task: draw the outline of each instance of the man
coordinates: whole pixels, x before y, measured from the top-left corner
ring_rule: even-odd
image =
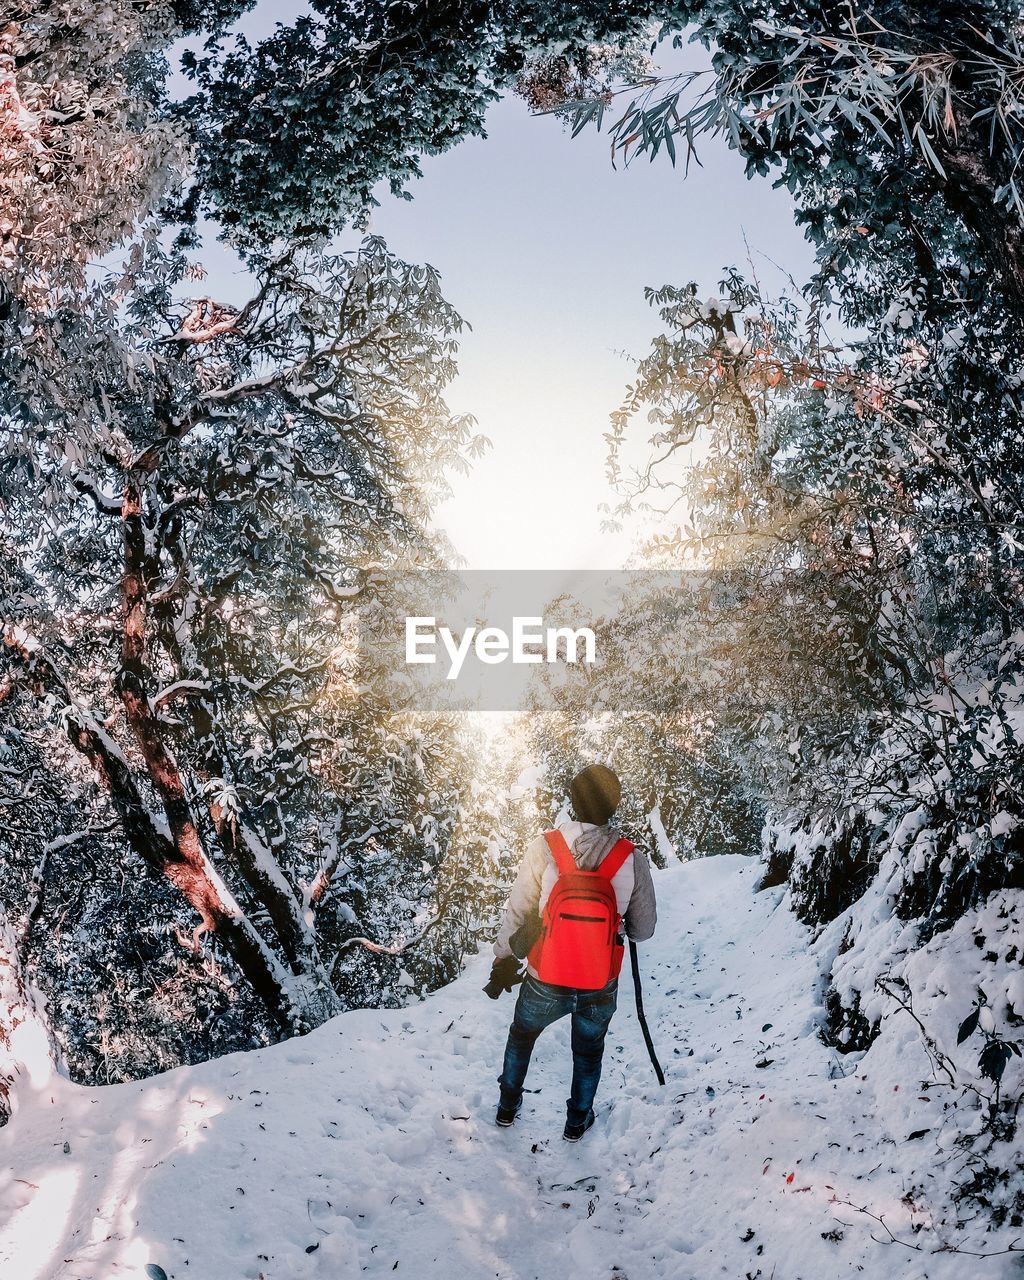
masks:
[[[655,894],[649,863],[609,822],[622,797],[619,780],[608,767],[593,764],[577,774],[570,786],[570,803],[576,819],[536,839],[526,849],[494,947],[495,958],[486,992],[493,998],[521,982],[505,1052],[496,1122],[501,1127],[512,1125],[518,1113],[533,1046],[543,1028],[571,1013],[572,1081],[563,1138],[577,1142],[594,1122],[593,1102],[600,1077],[606,1033],[616,1006],[623,938],[611,936],[620,922],[630,940],[642,941],[652,937],[656,922]],[[542,980],[549,974],[572,977],[580,986]],[[587,906],[572,911],[572,894]],[[520,972],[521,959],[529,956],[525,975]],[[611,933],[600,921],[611,920]],[[545,910],[557,902],[559,911]]]

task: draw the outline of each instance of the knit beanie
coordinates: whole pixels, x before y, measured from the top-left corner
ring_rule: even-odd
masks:
[[[586,767],[573,778],[569,790],[572,806],[579,821],[600,826],[608,822],[619,803],[621,796],[621,788],[619,780],[615,773],[605,766],[597,764]]]

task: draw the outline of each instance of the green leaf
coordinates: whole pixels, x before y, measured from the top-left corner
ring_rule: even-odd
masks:
[[[979,1068],[983,1076],[998,1084],[1000,1080],[1011,1055],[1011,1051],[1009,1045],[1001,1041],[990,1041],[983,1050],[979,1058]]]
[[[941,177],[945,179],[947,175],[938,157],[934,151],[925,131],[917,124],[914,129],[914,134],[925,157]]]
[[[960,1025],[957,1038],[957,1045],[961,1044],[972,1035],[978,1024],[980,1011],[980,1007],[976,1007],[972,1012]]]

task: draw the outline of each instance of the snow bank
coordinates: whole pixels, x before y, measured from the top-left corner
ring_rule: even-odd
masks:
[[[931,1067],[912,1019],[893,1014],[870,1052],[840,1057],[817,1037],[830,938],[815,942],[788,909],[782,888],[753,893],[760,869],[753,860],[731,857],[674,865],[656,875],[662,918],[656,938],[642,948],[648,1018],[668,1082],[658,1088],[635,1019],[627,974],[609,1037],[595,1128],[575,1147],[560,1141],[569,1071],[568,1024],[555,1024],[538,1043],[523,1113],[509,1131],[493,1127],[496,1081],[512,1000],[490,1001],[481,993],[489,958],[479,955],[457,981],[405,1010],[345,1012],[305,1038],[129,1084],[89,1090],[59,1080],[30,1096],[0,1138],[6,1172],[0,1182],[0,1263],[16,1280],[110,1280],[166,1274],[172,1280],[355,1280],[374,1275],[453,1280],[704,1280],[708,1277],[816,1280],[841,1276],[941,1280],[1011,1275],[1009,1256],[981,1261],[935,1250],[955,1244],[990,1250],[1007,1242],[947,1218],[942,1181],[944,1098],[919,1086]],[[958,964],[969,940],[951,934],[915,954],[907,974],[923,993],[973,980]],[[890,1231],[912,1247],[881,1243]],[[992,928],[1007,923],[992,903]],[[998,998],[1019,998],[1012,983]]]

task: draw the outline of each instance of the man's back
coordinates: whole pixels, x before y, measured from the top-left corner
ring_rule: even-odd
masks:
[[[495,958],[501,960],[516,954],[523,958],[527,949],[513,945],[516,934],[530,934],[539,917],[558,878],[558,870],[545,837],[542,833],[526,848],[515,883],[512,887],[504,919],[494,944]],[[634,849],[611,880],[626,936],[636,941],[644,941],[652,936],[656,923],[656,902],[649,862],[643,852]],[[567,820],[556,829],[562,833],[577,865],[582,870],[595,870],[622,836],[610,823],[598,824]],[[535,978],[539,975],[530,964],[527,969]]]

